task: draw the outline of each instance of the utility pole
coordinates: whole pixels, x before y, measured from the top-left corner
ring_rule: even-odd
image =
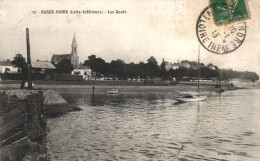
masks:
[[[27,50],[27,63],[28,71],[27,75],[28,79],[27,77],[28,81],[28,89],[32,89],[32,78],[31,71],[32,67],[31,62],[30,45],[29,36],[29,30],[30,29],[26,28],[26,36]]]

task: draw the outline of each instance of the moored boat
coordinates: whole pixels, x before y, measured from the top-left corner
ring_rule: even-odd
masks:
[[[117,94],[118,92],[118,91],[115,87],[115,81],[116,79],[114,77],[114,88],[107,91],[107,94]]]
[[[177,101],[180,102],[192,102],[205,100],[208,97],[205,95],[201,95],[200,92],[200,70],[199,66],[200,58],[200,47],[199,45],[198,56],[198,60],[197,64],[198,68],[198,93],[196,95],[190,94],[185,94],[184,96],[176,98]],[[179,92],[178,90],[177,92]]]
[[[118,90],[114,88],[110,90],[109,89],[107,93],[110,94],[117,94],[118,92]]]
[[[175,99],[179,102],[191,102],[202,101],[206,99],[208,97],[206,96],[197,95],[199,96],[194,96],[188,95],[190,96],[179,97],[181,98],[177,98]]]

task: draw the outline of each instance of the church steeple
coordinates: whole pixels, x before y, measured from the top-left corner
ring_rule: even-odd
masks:
[[[72,55],[77,55],[77,44],[75,34],[74,32],[73,42],[72,40],[72,46],[71,44],[72,48]]]

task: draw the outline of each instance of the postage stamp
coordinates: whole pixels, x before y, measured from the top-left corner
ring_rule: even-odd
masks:
[[[215,4],[205,8],[201,13],[197,20],[196,29],[196,31],[197,37],[202,46],[207,50],[213,53],[220,54],[226,54],[234,51],[240,47],[243,43],[245,39],[246,35],[246,22],[242,20],[231,23],[228,23],[224,25],[219,26],[215,25],[213,15],[211,8],[219,8],[227,5],[225,4]],[[240,11],[236,13],[241,15]]]
[[[247,19],[251,18],[250,17],[250,13],[248,9],[247,1],[245,0],[210,0],[210,5],[212,5],[212,7],[211,7],[214,20],[215,24],[217,25],[221,25],[230,23]]]

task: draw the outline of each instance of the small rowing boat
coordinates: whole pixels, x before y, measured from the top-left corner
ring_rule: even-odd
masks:
[[[114,78],[114,88],[107,91],[107,94],[117,94],[118,92],[118,91],[115,87],[115,82],[116,78]]]
[[[108,90],[108,92],[106,93],[111,94],[117,94],[118,92],[118,90],[114,88],[115,89]]]
[[[206,99],[208,97],[206,96],[201,96],[199,95],[197,96],[188,95],[183,97],[177,98],[175,99],[179,102],[191,102],[202,101]]]

